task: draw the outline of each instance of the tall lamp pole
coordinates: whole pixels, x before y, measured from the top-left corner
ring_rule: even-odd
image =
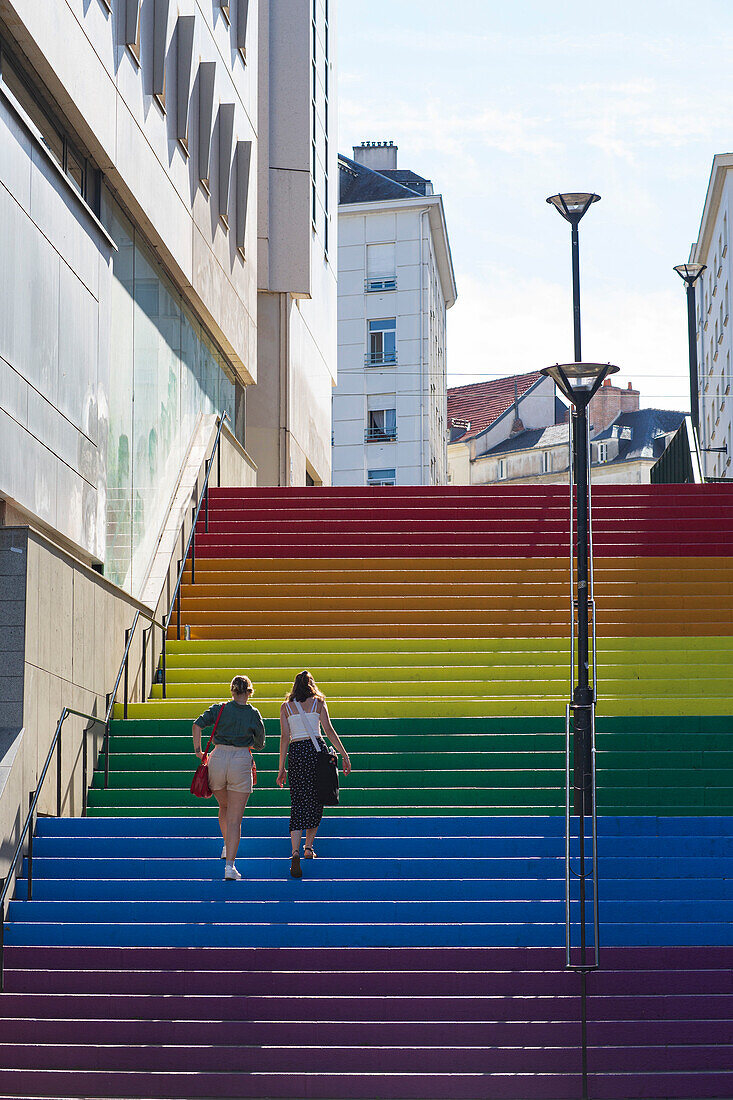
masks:
[[[573,613],[577,612],[577,674],[573,662],[571,702],[566,711],[566,840],[565,867],[566,919],[566,968],[581,971],[582,1092],[584,1100],[588,1097],[587,1012],[587,971],[598,966],[598,895],[596,875],[596,824],[593,743],[596,669],[593,665],[593,687],[590,680],[589,643],[589,611],[593,611],[590,521],[590,479],[588,405],[606,376],[619,370],[609,364],[587,364],[582,362],[581,335],[579,254],[579,222],[600,196],[596,194],[576,192],[551,195],[547,200],[571,226],[574,350],[575,363],[545,368],[542,373],[550,376],[571,404],[571,592]],[[580,929],[580,965],[573,965],[571,953],[570,778],[570,712],[573,716],[573,814],[578,816]],[[587,963],[585,825],[586,814],[591,814],[593,854],[591,869],[593,889],[594,964]],[[577,522],[573,531],[573,480],[576,484]],[[571,619],[571,635],[575,644],[575,625]]]
[[[579,251],[579,240],[578,225],[592,204],[600,200],[600,196],[593,193],[564,193],[548,197],[545,202],[555,207],[564,219],[570,223],[571,231],[574,337],[574,358],[576,363],[582,362],[581,339],[580,296]]]
[[[695,285],[700,276],[706,269],[706,265],[692,263],[677,265],[674,269],[680,276],[685,284],[686,289],[688,313],[688,334],[690,389],[691,419],[699,440],[699,396],[695,304]]]

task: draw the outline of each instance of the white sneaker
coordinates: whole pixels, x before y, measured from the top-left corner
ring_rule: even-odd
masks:
[[[220,858],[225,859],[226,859],[226,845],[224,844],[222,848],[221,854]]]
[[[224,880],[231,881],[241,880],[242,876],[234,864],[230,865],[227,865],[225,869]]]

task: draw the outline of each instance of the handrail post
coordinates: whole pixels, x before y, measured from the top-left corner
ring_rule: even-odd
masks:
[[[32,900],[32,873],[33,851],[33,803],[36,791],[32,790],[29,794],[29,816],[28,849],[28,874],[27,897],[28,901]]]
[[[205,532],[208,533],[209,529],[209,494],[208,477],[210,461],[207,459],[204,466],[206,487],[204,496],[205,512]]]
[[[195,546],[196,524],[196,510],[195,506],[192,510],[192,525],[191,548],[191,560],[192,564],[191,571],[191,583],[195,585]]]
[[[82,817],[87,817],[87,797],[88,775],[88,738],[89,726],[85,726],[82,735],[82,767],[83,773],[82,796]]]
[[[142,636],[142,693],[141,691],[142,701],[145,701],[146,697],[146,666],[147,644],[147,629],[143,629]]]
[[[162,696],[164,700],[167,695],[167,681],[166,658],[167,632],[167,619],[164,619],[164,623],[162,633],[162,688]]]
[[[179,582],[177,591],[176,606],[177,634],[177,639],[180,640],[181,636],[181,603],[180,584]],[[178,569],[177,571],[180,579],[180,577],[182,562],[179,558],[178,565]]]
[[[107,717],[105,721],[105,731],[103,743],[103,748],[105,759],[105,773],[104,784],[106,790],[109,783],[109,763],[110,721]],[[110,693],[106,695],[107,701],[106,713],[109,713],[110,703]]]
[[[5,907],[4,900],[0,900],[0,993],[4,992],[4,941],[5,919]],[[6,883],[6,879],[0,877],[0,895],[3,891]]]
[[[217,455],[217,487],[221,487],[221,458],[220,435],[221,429],[223,426],[223,418],[220,422],[220,427],[216,445]]]
[[[129,658],[129,652],[128,648],[130,637],[130,631],[128,628],[125,632],[125,645],[126,649],[124,661],[124,689],[123,712],[124,719],[126,719],[128,715],[128,680]]]
[[[61,727],[59,730],[57,749],[57,773],[56,777],[57,797],[57,817],[61,817],[62,801],[62,757],[61,753],[62,743],[62,738]]]

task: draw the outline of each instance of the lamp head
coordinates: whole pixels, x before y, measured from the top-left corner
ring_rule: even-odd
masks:
[[[557,364],[542,369],[540,373],[552,378],[565,397],[576,407],[586,407],[606,377],[611,374],[619,373],[619,367],[609,364],[585,363],[573,363],[569,364]]]
[[[680,276],[689,288],[694,286],[697,280],[706,268],[705,264],[688,263],[675,266],[674,269]]]
[[[561,193],[547,198],[546,202],[554,206],[565,220],[574,225],[578,224],[592,204],[600,200],[600,195],[592,193]]]

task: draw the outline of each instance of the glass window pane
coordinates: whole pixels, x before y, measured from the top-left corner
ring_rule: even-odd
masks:
[[[3,55],[2,68],[2,80],[23,109],[40,132],[44,142],[59,163],[63,164],[63,141],[62,137],[34,95],[28,88],[13,65]]]

